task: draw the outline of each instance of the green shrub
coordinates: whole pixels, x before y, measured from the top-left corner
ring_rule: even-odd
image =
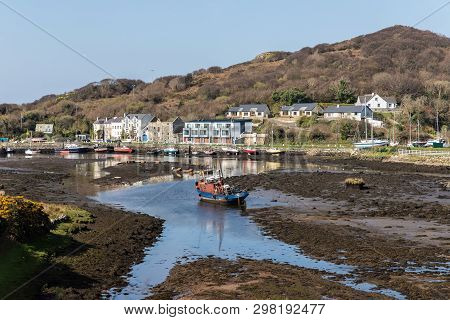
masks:
[[[44,234],[50,231],[52,225],[47,214],[43,211],[43,207],[38,203],[26,199],[22,197],[6,196],[0,196],[0,222],[3,233],[9,238],[21,242],[29,240],[36,236]]]

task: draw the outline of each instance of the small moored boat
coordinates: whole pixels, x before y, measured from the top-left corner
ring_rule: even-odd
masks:
[[[114,152],[121,153],[133,153],[134,151],[135,150],[131,148],[126,146],[117,146],[119,147],[114,147]]]
[[[179,150],[175,148],[171,147],[167,148],[166,147],[163,151],[165,155],[175,155],[179,153]]]
[[[204,154],[208,156],[211,156],[216,155],[216,151],[212,150],[208,150],[204,151]]]
[[[77,144],[68,144],[66,147],[60,150],[59,151],[59,152],[64,154],[71,153],[85,153],[89,151],[89,148],[85,147],[78,146]]]
[[[227,154],[238,154],[239,152],[239,150],[234,148],[228,147],[223,147],[222,150],[224,152]]]
[[[195,185],[199,198],[199,200],[213,203],[233,205],[234,204],[241,205],[249,194],[247,191],[240,190],[232,187],[225,183],[223,178],[221,175],[219,176],[204,177],[196,182]]]
[[[40,152],[40,150],[36,150],[28,149],[26,151],[25,149],[25,153],[26,155],[30,155],[39,154]]]
[[[256,155],[258,152],[258,150],[249,148],[244,148],[242,151],[247,154],[250,155]]]
[[[266,153],[270,155],[279,155],[285,152],[286,151],[275,148],[271,148],[266,150]]]
[[[374,147],[385,146],[389,145],[389,143],[387,140],[369,139],[367,140],[363,140],[359,142],[353,144],[356,149],[365,149]]]

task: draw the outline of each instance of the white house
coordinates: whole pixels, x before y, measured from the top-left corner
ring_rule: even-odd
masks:
[[[144,142],[148,141],[148,137],[145,133],[145,130],[149,123],[157,120],[157,118],[150,114],[124,114],[123,121],[123,129],[124,135],[128,138],[138,142]]]
[[[364,105],[370,108],[375,111],[392,110],[396,109],[397,107],[397,102],[395,97],[382,97],[377,94],[374,93],[366,95],[358,96],[357,102],[355,104],[356,106],[360,106]]]
[[[245,104],[235,107],[231,107],[226,114],[226,118],[241,118],[245,119],[248,118],[257,119],[261,119],[268,118],[270,114],[270,110],[266,104]]]
[[[185,123],[183,131],[183,142],[188,143],[199,143],[208,144],[212,143],[219,144],[234,144],[239,143],[244,133],[252,133],[252,120],[246,119],[230,119],[228,120],[204,120],[190,121]]]
[[[294,117],[307,116],[311,116],[314,114],[319,114],[322,110],[322,108],[316,103],[296,103],[298,104],[294,104],[291,106],[282,106],[280,112],[280,116],[283,117]]]
[[[109,119],[105,119],[104,126],[104,141],[118,141],[122,139],[123,135],[123,118],[121,117],[114,117]]]
[[[117,117],[100,119],[98,118],[93,124],[94,140],[111,141],[118,141],[124,138],[132,139],[133,141],[144,142],[148,140],[148,136],[146,133],[146,129],[149,123],[158,119],[150,114],[124,114],[124,117]]]
[[[364,105],[354,106],[343,106],[337,105],[335,106],[330,106],[324,109],[323,113],[325,119],[331,120],[348,119],[355,120],[359,121],[366,118],[373,118],[373,114],[372,110],[368,107]]]

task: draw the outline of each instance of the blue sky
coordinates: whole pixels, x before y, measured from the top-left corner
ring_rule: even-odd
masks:
[[[161,75],[182,74],[201,68],[214,65],[227,66],[251,59],[259,53],[272,50],[294,51],[306,46],[313,46],[320,43],[331,43],[368,33],[397,24],[412,25],[443,4],[447,0],[410,1],[360,0],[343,1],[245,0],[210,1],[204,0],[177,1],[173,0],[69,0],[65,1],[57,0],[0,0],[0,102],[29,102],[49,93],[62,93],[109,76],[94,67],[35,27],[3,6],[1,2],[6,3],[119,78],[141,79],[148,82]],[[450,36],[450,4],[416,27]]]

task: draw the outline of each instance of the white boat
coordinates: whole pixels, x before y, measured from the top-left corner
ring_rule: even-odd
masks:
[[[234,148],[228,147],[224,147],[223,146],[222,151],[228,154],[238,154],[239,150]]]
[[[389,145],[389,142],[386,140],[373,139],[370,139],[366,140],[362,140],[359,142],[353,144],[356,149],[365,149],[374,147],[385,146]]]
[[[36,150],[29,149],[25,150],[25,154],[28,155],[32,155],[40,153],[40,150]]]
[[[163,150],[164,154],[169,155],[175,155],[179,153],[179,150],[175,148],[171,147],[167,148],[166,148]]]
[[[286,151],[275,148],[270,148],[266,150],[267,153],[271,155],[279,155],[285,152]]]

